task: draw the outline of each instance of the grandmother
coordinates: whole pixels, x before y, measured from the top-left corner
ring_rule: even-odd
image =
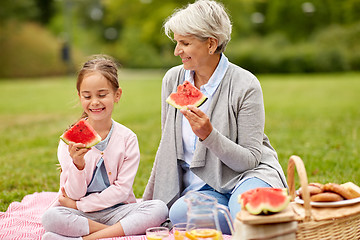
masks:
[[[176,42],[174,54],[182,59],[182,65],[171,68],[165,75],[162,82],[161,111],[162,136],[150,177],[143,196],[144,199],[159,199],[165,202],[170,209],[169,216],[172,223],[186,222],[187,205],[183,197],[191,189],[216,198],[220,204],[225,205],[230,211],[233,219],[240,210],[240,205],[237,200],[239,195],[245,191],[259,187],[266,187],[283,188],[287,187],[285,176],[277,158],[277,154],[264,133],[265,117],[262,89],[258,80],[252,73],[230,62],[224,53],[226,47],[230,39],[232,27],[231,22],[222,4],[215,1],[199,0],[194,3],[176,11],[164,23],[165,34]],[[166,103],[165,99],[181,85],[186,79],[209,98],[201,107],[188,106],[188,110],[179,110]],[[229,233],[225,219],[221,217],[220,222],[223,233]]]

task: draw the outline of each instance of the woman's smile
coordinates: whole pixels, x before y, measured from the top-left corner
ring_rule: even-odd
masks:
[[[186,58],[181,58],[183,63],[189,62],[188,61],[192,58],[188,57],[184,57]]]

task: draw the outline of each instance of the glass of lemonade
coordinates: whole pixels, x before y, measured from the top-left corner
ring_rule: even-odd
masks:
[[[151,227],[153,228],[148,228],[146,231],[146,236],[148,240],[161,240],[168,237],[169,235],[169,229],[166,227]]]
[[[186,233],[187,229],[192,229],[196,226],[192,224],[189,224],[192,226],[190,226],[186,223],[177,223],[173,225],[172,232],[175,240],[186,240]]]

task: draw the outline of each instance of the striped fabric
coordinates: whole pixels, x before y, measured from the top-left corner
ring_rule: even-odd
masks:
[[[10,204],[6,212],[0,212],[0,239],[5,240],[40,240],[43,233],[45,232],[42,226],[41,221],[41,216],[46,209],[52,204],[57,195],[57,192],[43,192],[39,193],[37,192],[32,194],[25,196],[21,202],[14,202]],[[131,236],[111,238],[107,238],[107,240],[146,240],[146,235],[140,235],[138,236]],[[231,236],[224,236],[224,240],[230,240]]]
[[[41,237],[44,232],[40,219],[42,214],[52,202],[56,196],[56,192],[43,192],[41,193],[36,193],[29,195],[25,196],[21,202],[14,202],[9,205],[8,209],[5,213],[3,212],[0,213],[0,239],[6,239],[13,240],[17,239],[21,240],[26,239],[41,239]]]

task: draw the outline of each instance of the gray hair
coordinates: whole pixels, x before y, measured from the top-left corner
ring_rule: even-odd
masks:
[[[215,1],[207,0],[199,0],[192,4],[189,4],[185,7],[177,10],[166,20],[164,25],[165,33],[170,39],[173,39],[170,33],[174,33],[185,36],[188,35],[193,35],[201,40],[205,40],[209,38],[214,38],[218,40],[218,46],[215,52],[218,53],[224,52],[227,45],[231,38],[232,25],[228,15],[225,10],[224,6],[222,4]]]

